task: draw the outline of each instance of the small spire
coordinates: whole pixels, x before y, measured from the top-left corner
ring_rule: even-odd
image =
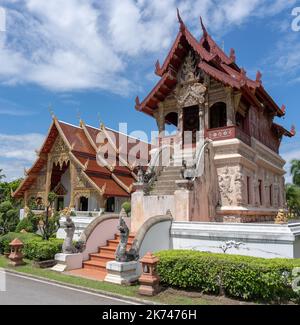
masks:
[[[242,86],[245,86],[247,81],[247,77],[246,73],[247,74],[245,69],[243,68],[241,68],[241,72],[239,73],[241,73],[241,77],[240,82]]]
[[[292,125],[290,132],[294,137],[296,134],[296,129],[295,125]]]
[[[235,50],[236,49],[232,48],[230,50],[230,60],[231,58],[232,62],[235,62],[236,61],[236,57]]]
[[[200,17],[200,23],[203,31],[203,35],[205,38],[209,35],[208,34],[207,30],[203,22],[203,20],[201,16]]]
[[[49,112],[53,120],[54,118],[55,120],[55,116],[52,104],[50,103],[48,107]]]
[[[135,100],[136,106],[135,105],[136,109],[138,109],[139,111],[141,104],[139,98],[139,96],[137,96]]]
[[[102,121],[100,113],[98,112],[97,116],[99,125],[101,130],[102,129],[104,128],[104,122]]]
[[[281,108],[282,113],[285,114],[286,114],[286,106],[283,104]]]
[[[80,127],[82,122],[81,116],[81,114],[79,110],[79,109],[77,109],[76,116],[76,117],[79,121]]]
[[[180,24],[180,30],[183,32],[185,29],[185,25],[180,15],[179,9],[177,7],[177,17]]]
[[[159,60],[157,60],[155,66],[155,72],[158,76],[159,74],[161,69]]]
[[[262,74],[258,69],[256,76],[256,82],[260,84],[262,83]]]

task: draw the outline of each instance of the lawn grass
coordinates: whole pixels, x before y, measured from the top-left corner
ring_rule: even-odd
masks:
[[[180,292],[173,292],[163,291],[158,295],[154,297],[139,296],[138,291],[139,285],[129,286],[122,286],[100,281],[92,280],[55,272],[48,269],[41,269],[33,266],[31,261],[25,259],[26,265],[17,267],[10,267],[8,264],[9,260],[3,256],[0,256],[0,268],[9,269],[24,274],[31,275],[43,278],[47,280],[53,280],[61,283],[83,287],[89,289],[97,290],[111,294],[116,294],[128,297],[141,299],[151,301],[158,304],[179,305],[199,305],[218,304],[222,304],[218,298],[214,299],[208,299],[200,297],[190,297],[180,294]]]

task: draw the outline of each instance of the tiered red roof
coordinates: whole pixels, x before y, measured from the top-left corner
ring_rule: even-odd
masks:
[[[136,180],[135,167],[128,164],[126,160],[122,161],[123,165],[110,166],[104,167],[100,166],[97,162],[96,156],[98,147],[96,143],[97,135],[102,132],[106,133],[111,131],[115,136],[116,140],[116,144],[112,143],[109,144],[116,150],[117,161],[121,160],[118,153],[123,149],[119,147],[119,143],[124,143],[125,140],[128,144],[127,153],[137,143],[141,146],[145,147],[144,150],[150,150],[150,145],[142,141],[135,139],[103,126],[99,129],[85,125],[82,120],[79,127],[60,121],[54,118],[46,138],[38,154],[38,158],[30,170],[26,171],[26,177],[14,194],[14,197],[19,198],[23,197],[25,192],[33,185],[42,169],[47,163],[47,155],[51,150],[57,137],[61,136],[66,146],[69,150],[70,158],[82,171],[90,184],[97,190],[107,197],[114,196],[128,197],[132,191],[132,185]]]
[[[250,79],[244,69],[239,67],[236,63],[235,49],[231,49],[229,56],[219,47],[209,34],[200,17],[203,34],[202,38],[198,42],[185,25],[178,11],[178,17],[180,28],[177,37],[162,66],[157,60],[155,73],[161,78],[146,98],[141,103],[138,97],[136,99],[136,109],[152,116],[160,103],[173,91],[177,84],[177,74],[182,63],[190,48],[198,54],[200,59],[198,65],[198,67],[211,77],[227,86],[240,90],[245,98],[255,107],[267,109],[275,113],[276,116],[281,117],[285,115],[285,106],[279,107],[264,88],[261,80],[262,74],[258,71],[255,80]],[[292,132],[286,130],[282,133],[288,136],[292,136]]]

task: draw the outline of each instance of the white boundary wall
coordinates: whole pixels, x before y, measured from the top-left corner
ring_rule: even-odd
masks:
[[[171,229],[171,245],[173,249],[188,249],[208,252],[223,253],[221,246],[230,241],[234,241],[242,244],[237,248],[230,248],[225,252],[228,254],[244,255],[268,258],[300,258],[300,223],[296,223],[285,225],[263,224],[251,224],[207,223],[185,222],[173,222]]]

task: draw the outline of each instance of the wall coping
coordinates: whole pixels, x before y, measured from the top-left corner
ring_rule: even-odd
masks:
[[[120,215],[116,214],[104,214],[100,216],[95,218],[85,229],[81,235],[80,237],[80,241],[82,241],[86,243],[93,232],[98,225],[105,221],[113,219],[118,219]]]
[[[155,225],[160,223],[169,221],[171,222],[173,221],[173,217],[170,215],[164,215],[160,216],[156,216],[152,217],[145,221],[143,225],[141,226],[136,235],[134,241],[132,245],[132,248],[136,250],[136,252],[139,252],[141,245],[148,231]]]
[[[185,222],[173,222],[171,228],[171,237],[175,237],[180,238],[180,237],[191,238],[200,238],[208,240],[223,240],[225,241],[234,238],[241,241],[250,242],[264,241],[265,242],[289,243],[294,242],[296,238],[300,238],[300,222],[295,222],[288,224],[279,225],[273,224],[260,224],[218,223]]]

